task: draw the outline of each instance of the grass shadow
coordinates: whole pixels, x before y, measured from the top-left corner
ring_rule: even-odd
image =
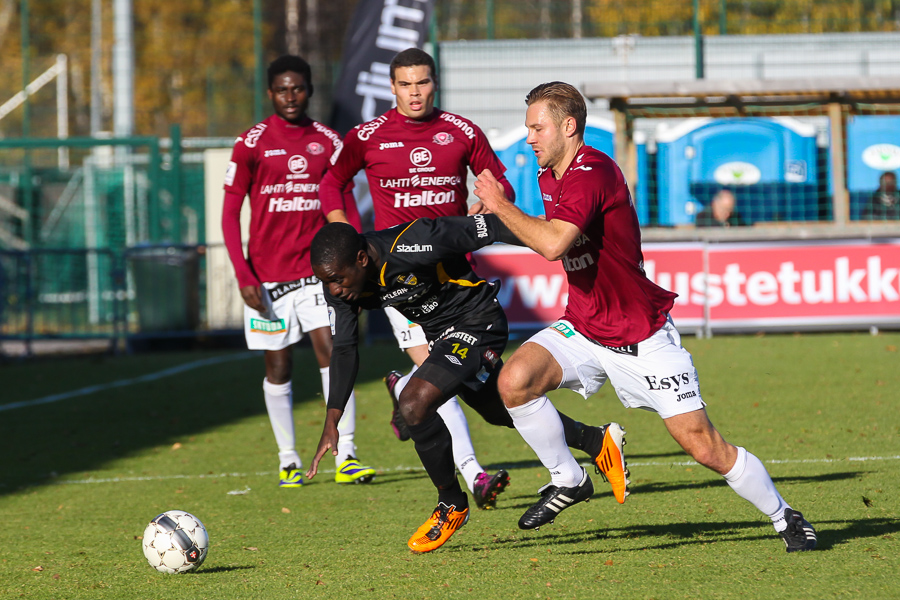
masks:
[[[42,397],[47,389],[66,392],[94,386],[105,387],[85,395],[55,402],[15,408],[0,414],[5,448],[4,467],[0,480],[0,496],[33,486],[51,483],[68,474],[90,472],[109,462],[248,418],[266,414],[261,387],[265,372],[262,355],[252,355],[242,359],[204,366],[157,379],[146,379],[125,385],[109,386],[113,382],[135,379],[195,361],[225,354],[178,353],[115,357],[106,355],[49,360],[45,358],[5,367],[0,372],[0,389],[15,390],[19,382],[53,378],[65,383],[54,387],[32,383],[20,391],[20,395]],[[311,348],[300,347],[294,351],[294,403],[323,402],[317,362]],[[384,352],[371,352],[361,366],[358,384],[380,381],[384,373],[405,358]],[[385,393],[385,419],[389,413],[390,402]]]

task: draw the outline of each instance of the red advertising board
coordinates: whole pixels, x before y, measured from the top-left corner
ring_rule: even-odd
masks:
[[[644,245],[645,268],[649,277],[663,287],[679,294],[672,315],[679,327],[703,326],[707,321],[710,327],[754,327],[880,325],[900,324],[900,239],[879,241],[855,240],[800,242],[769,242],[729,244],[677,243]],[[477,253],[479,275],[502,282],[500,298],[514,329],[537,328],[562,316],[567,296],[565,274],[559,262],[549,262],[527,249],[495,245]]]

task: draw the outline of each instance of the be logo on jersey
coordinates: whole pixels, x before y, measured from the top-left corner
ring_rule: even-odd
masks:
[[[414,167],[409,169],[409,173],[432,172],[436,169],[434,167],[429,166],[432,160],[432,154],[427,148],[421,147],[417,147],[412,150],[409,156],[410,160]]]
[[[308,167],[308,161],[303,155],[292,155],[288,161],[288,169],[291,171],[292,175],[288,175],[288,179],[304,179],[309,178],[309,174],[305,172]]]

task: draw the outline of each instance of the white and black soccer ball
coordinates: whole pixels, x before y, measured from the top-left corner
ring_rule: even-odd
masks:
[[[171,510],[156,516],[145,529],[142,540],[143,553],[151,567],[161,572],[173,574],[190,572],[200,566],[206,558],[209,545],[208,533],[202,522],[190,513],[179,510]]]

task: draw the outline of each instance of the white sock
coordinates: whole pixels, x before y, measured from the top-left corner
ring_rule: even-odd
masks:
[[[355,425],[355,392],[351,392],[350,396],[341,418],[338,424],[338,429],[339,437],[337,447],[338,453],[335,457],[336,466],[339,467],[342,462],[346,460],[348,456],[356,457],[356,447],[354,443]],[[328,367],[320,368],[320,372],[323,388],[323,394],[327,404],[328,399],[330,380],[330,372]]]
[[[573,487],[581,483],[585,472],[578,464],[566,444],[563,424],[556,409],[545,395],[520,406],[507,409],[513,420],[516,428],[524,439],[535,452],[542,463],[550,472],[552,483],[559,487]]]
[[[299,469],[302,465],[301,460],[295,449],[295,439],[292,409],[292,386],[290,381],[283,384],[274,384],[264,379],[263,386],[264,396],[268,414],[279,451],[280,468],[284,469],[293,463]]]
[[[398,380],[395,386],[394,391],[395,398],[399,398],[402,391],[406,386],[411,378],[418,369],[418,366],[414,365],[410,371],[405,375]]]
[[[445,423],[450,432],[452,439],[452,446],[454,461],[460,473],[463,477],[470,492],[474,492],[474,482],[478,475],[484,471],[476,458],[465,415],[456,397],[454,397],[443,404],[437,411]]]
[[[783,531],[787,525],[783,517],[784,510],[789,507],[777,490],[770,476],[761,461],[742,447],[737,447],[738,455],[734,466],[724,477],[733,490],[741,497],[747,500],[770,518],[777,532]]]

